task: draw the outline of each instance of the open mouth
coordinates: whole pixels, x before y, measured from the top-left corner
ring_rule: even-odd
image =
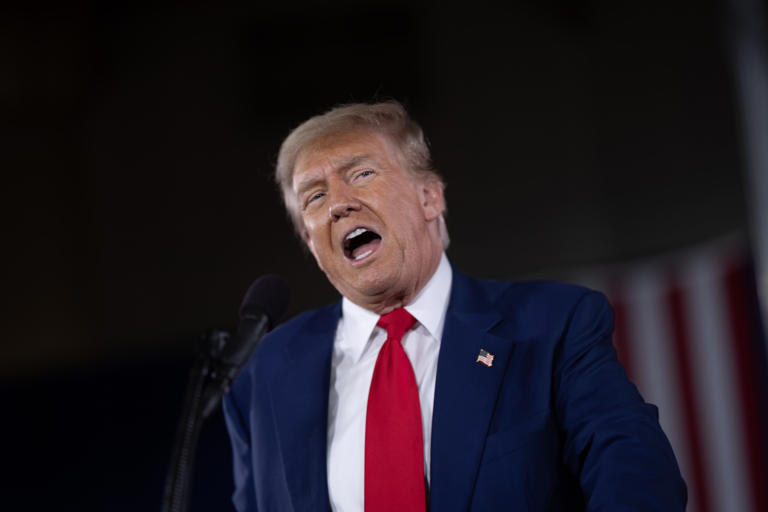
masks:
[[[358,227],[348,234],[345,238],[343,244],[344,253],[347,258],[355,261],[359,261],[365,258],[374,252],[378,247],[381,242],[381,236],[374,232],[366,228]]]

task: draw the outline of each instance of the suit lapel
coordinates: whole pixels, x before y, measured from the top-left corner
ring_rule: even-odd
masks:
[[[279,378],[274,380],[270,388],[276,428],[283,460],[286,482],[294,510],[329,510],[327,483],[327,466],[326,462],[328,394],[333,341],[340,312],[340,302],[321,311],[309,320],[301,335],[287,341],[284,350],[284,369]]]
[[[501,320],[501,315],[493,309],[477,284],[454,269],[452,291],[439,354],[433,417],[431,460],[431,509],[436,510],[467,510],[471,503],[472,493],[490,422],[507,363],[515,344],[487,332]],[[475,360],[481,348],[494,355],[493,365],[489,367]]]

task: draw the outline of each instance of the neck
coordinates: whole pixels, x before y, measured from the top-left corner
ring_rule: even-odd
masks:
[[[418,278],[408,283],[403,287],[394,291],[388,290],[380,294],[364,297],[361,302],[353,301],[360,306],[379,315],[383,315],[388,313],[395,309],[407,306],[416,298],[429,281],[434,275],[440,263],[442,255],[442,250],[434,252],[436,253],[425,263],[422,271],[418,273]]]

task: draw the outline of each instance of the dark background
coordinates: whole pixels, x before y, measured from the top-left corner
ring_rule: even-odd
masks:
[[[678,1],[647,4],[604,1],[526,0],[498,9],[476,2],[453,6],[405,1],[320,3],[308,2],[131,6],[116,4],[4,9],[0,16],[0,104],[2,120],[5,315],[0,368],[0,392],[7,411],[1,428],[4,457],[0,488],[7,510],[149,510],[157,508],[195,338],[208,327],[233,327],[242,295],[252,280],[265,273],[283,274],[295,290],[290,315],[338,297],[293,236],[270,175],[281,139],[299,122],[338,103],[397,98],[425,128],[437,166],[446,177],[451,260],[468,275],[500,279],[561,276],[574,269],[649,256],[748,229],[738,104],[728,38],[731,27],[725,2]],[[203,432],[194,510],[226,510],[231,485],[229,446],[218,412]]]

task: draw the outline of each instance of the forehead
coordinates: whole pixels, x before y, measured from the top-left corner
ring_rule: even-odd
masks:
[[[341,170],[351,166],[366,163],[374,164],[380,166],[393,166],[400,163],[401,153],[394,143],[386,136],[372,131],[357,131],[328,136],[316,140],[299,152],[295,161],[293,176],[294,187],[309,174],[322,174],[326,172]]]

